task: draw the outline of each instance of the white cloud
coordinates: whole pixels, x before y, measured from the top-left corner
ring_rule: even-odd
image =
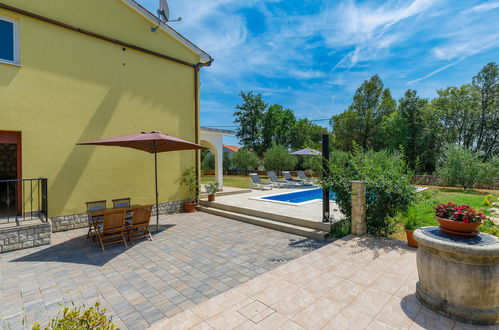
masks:
[[[499,1],[491,1],[493,2],[489,2],[478,5],[475,6],[470,9],[469,12],[484,12],[489,11],[495,9],[499,7]]]
[[[351,68],[361,61],[374,59],[381,50],[389,48],[398,42],[408,37],[416,32],[416,30],[404,29],[398,25],[401,21],[423,13],[429,9],[438,5],[442,1],[420,0],[415,0],[406,6],[402,6],[400,2],[388,1],[379,7],[375,8],[368,4],[361,6],[355,4],[355,2],[349,2],[340,6],[337,12],[337,16],[339,23],[332,31],[333,33],[327,37],[327,44],[339,46],[354,46],[355,48],[339,61],[334,68]]]
[[[452,63],[447,64],[429,73],[424,76],[413,80],[408,82],[407,85],[410,85],[426,79],[431,77],[438,73],[443,71],[457,64],[463,60],[464,59],[461,59],[457,61]]]
[[[430,77],[438,77],[438,73],[457,65],[467,58],[497,46],[499,27],[493,19],[484,20],[484,15],[499,6],[498,0],[477,4],[477,0],[462,1],[440,0],[369,0],[365,1],[345,0],[311,0],[296,2],[281,0],[169,0],[172,17],[183,16],[183,21],[172,26],[214,57],[215,61],[212,67],[203,70],[203,111],[218,113],[225,102],[216,98],[231,98],[226,111],[230,111],[238,99],[237,94],[240,90],[252,90],[265,95],[268,102],[279,102],[303,115],[314,117],[333,111],[337,112],[345,108],[343,102],[349,102],[356,88],[371,75],[379,73],[384,81],[397,81],[393,86],[386,82],[386,86],[401,91],[408,83],[414,88],[419,88],[418,83],[428,79],[421,88],[433,83]],[[257,34],[242,10],[259,11],[265,25]],[[301,13],[296,9],[290,10],[290,3],[295,3],[297,8],[312,4],[317,9]],[[157,0],[138,0],[153,10],[157,5]],[[275,5],[280,2],[284,5],[276,9]]]

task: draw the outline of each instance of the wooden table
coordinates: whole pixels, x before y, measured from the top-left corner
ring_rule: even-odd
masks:
[[[95,231],[97,225],[102,222],[104,215],[107,213],[118,210],[125,210],[125,214],[131,212],[133,212],[134,208],[139,207],[142,205],[128,205],[130,206],[111,208],[95,210],[91,210],[87,211],[88,219],[89,219],[88,223],[90,231],[91,231],[92,227]],[[127,219],[126,216],[125,219]]]

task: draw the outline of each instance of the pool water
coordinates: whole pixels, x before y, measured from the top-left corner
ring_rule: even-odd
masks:
[[[296,204],[312,201],[313,200],[322,199],[322,189],[311,189],[300,191],[269,196],[261,197],[261,199]],[[330,200],[334,200],[334,195],[331,191],[330,196]]]

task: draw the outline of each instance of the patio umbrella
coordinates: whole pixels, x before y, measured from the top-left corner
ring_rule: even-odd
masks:
[[[206,147],[174,137],[156,131],[148,133],[144,132],[137,134],[93,141],[77,143],[77,145],[92,145],[111,146],[126,147],[136,149],[154,154],[155,176],[156,206],[156,215],[157,229],[159,229],[158,177],[157,174],[157,153],[164,152],[186,150],[207,149]]]
[[[321,152],[312,149],[306,148],[305,149],[299,150],[289,154],[292,154],[290,155],[307,156],[320,156],[321,154]]]

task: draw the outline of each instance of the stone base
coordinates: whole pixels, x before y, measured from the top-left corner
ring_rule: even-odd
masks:
[[[88,217],[86,213],[81,214],[77,214],[65,216],[55,217],[50,218],[52,225],[52,232],[57,232],[70,230],[75,229],[88,227]],[[181,212],[183,208],[184,201],[176,201],[172,202],[159,203],[159,214],[168,214]],[[152,212],[152,216],[156,216],[156,208],[154,204]]]
[[[473,238],[462,238],[443,234],[438,227],[421,227],[414,232],[414,238],[418,241],[417,264],[419,280],[416,288],[417,295],[423,304],[432,310],[458,320],[470,323],[484,325],[495,325],[499,320],[499,240],[493,236],[482,233]]]
[[[438,313],[462,322],[475,324],[476,325],[492,325],[496,324],[497,316],[499,312],[499,307],[487,310],[476,309],[472,309],[450,304],[431,295],[422,288],[419,282],[416,283],[416,296],[423,305],[432,310]]]
[[[82,214],[77,214],[50,218],[52,225],[52,232],[57,232],[70,230],[75,229],[88,227],[88,217],[86,213]]]
[[[22,249],[48,244],[51,242],[51,225],[49,222],[45,223],[41,222],[38,224],[23,225],[7,228],[0,229],[0,253]]]

